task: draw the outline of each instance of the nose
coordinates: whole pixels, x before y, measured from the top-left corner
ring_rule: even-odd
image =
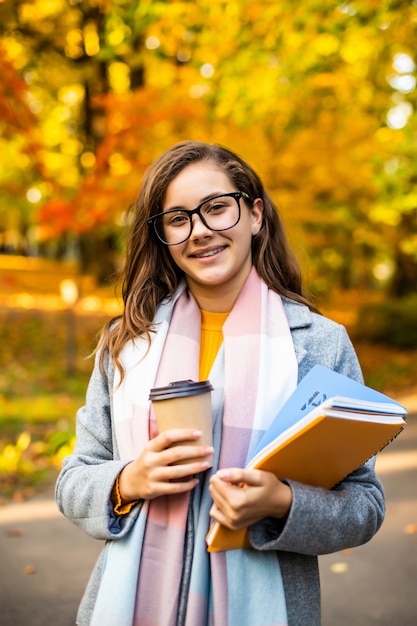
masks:
[[[199,215],[195,214],[192,217],[192,228],[190,238],[193,239],[198,239],[202,237],[206,237],[211,236],[212,232],[204,223]]]

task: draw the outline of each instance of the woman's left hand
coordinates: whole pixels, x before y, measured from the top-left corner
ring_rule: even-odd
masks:
[[[233,530],[239,530],[267,517],[285,518],[288,514],[292,503],[292,491],[289,486],[276,478],[274,474],[265,471],[234,468],[220,470],[211,477],[209,490],[214,503],[210,512],[211,517],[223,525]]]

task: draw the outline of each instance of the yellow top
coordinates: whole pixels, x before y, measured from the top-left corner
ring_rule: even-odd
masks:
[[[214,313],[201,310],[201,327],[200,350],[200,366],[199,376],[200,380],[207,380],[210,371],[223,340],[223,335],[222,328],[227,318],[228,313]]]
[[[199,379],[202,381],[207,379],[210,371],[223,340],[222,328],[227,318],[228,313],[214,313],[201,310],[201,329],[200,350]],[[119,477],[115,482],[111,496],[114,507],[114,512],[118,515],[122,515],[128,513],[137,501],[127,503],[123,505],[119,489]]]

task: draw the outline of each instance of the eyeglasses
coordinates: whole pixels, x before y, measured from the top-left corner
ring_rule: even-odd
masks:
[[[240,201],[240,197],[250,201],[249,196],[243,192],[237,191],[213,197],[203,202],[193,210],[179,209],[173,209],[154,215],[147,220],[148,224],[153,224],[155,232],[160,241],[168,246],[180,244],[186,241],[191,235],[193,227],[192,215],[197,214],[205,226],[209,229],[216,232],[228,230],[234,227],[239,222],[241,214]]]

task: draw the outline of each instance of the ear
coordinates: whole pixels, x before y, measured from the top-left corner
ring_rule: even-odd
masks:
[[[262,199],[258,198],[254,200],[253,205],[251,212],[252,235],[256,235],[260,230],[262,225],[264,205]]]

